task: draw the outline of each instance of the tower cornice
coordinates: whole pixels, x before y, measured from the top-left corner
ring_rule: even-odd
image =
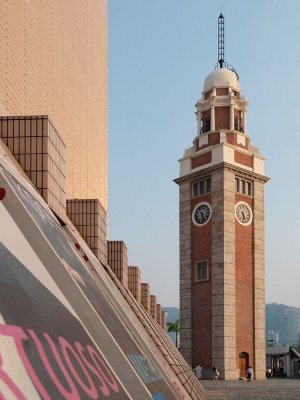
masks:
[[[221,96],[212,96],[206,99],[199,99],[195,105],[195,108],[196,106],[198,112],[201,111],[199,112],[205,111],[209,109],[213,106],[215,107],[220,106],[228,106],[232,105],[236,108],[240,110],[245,110],[247,111],[249,103],[242,96],[240,98],[233,96],[223,95]]]
[[[259,174],[231,164],[224,162],[220,163],[210,167],[204,168],[200,170],[195,171],[191,173],[181,177],[179,177],[173,180],[178,185],[184,182],[198,177],[199,176],[204,176],[208,175],[212,172],[217,170],[224,169],[237,173],[242,177],[246,179],[254,178],[259,181],[263,183],[269,182],[270,178],[264,175]]]

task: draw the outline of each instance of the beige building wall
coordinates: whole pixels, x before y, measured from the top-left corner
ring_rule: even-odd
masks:
[[[137,302],[141,304],[141,272],[138,266],[128,266],[128,288],[131,292],[137,301]]]
[[[68,216],[71,220],[80,234],[101,263],[105,266],[107,263],[107,226],[106,224],[107,216],[98,199],[73,199],[66,202]],[[79,251],[79,247],[75,244],[75,245]]]
[[[156,320],[157,316],[157,299],[155,295],[150,295],[150,314],[153,318],[154,319]]]
[[[149,313],[150,315],[150,287],[148,283],[141,283],[141,303],[143,307],[144,307],[148,314]]]
[[[60,136],[53,126],[47,116],[39,116],[23,117],[13,116],[11,117],[0,117],[0,137],[9,149],[24,171],[31,180],[49,206],[63,222],[66,216],[65,173],[65,146]]]
[[[128,253],[126,245],[123,241],[107,241],[107,262],[110,267],[119,280],[125,288],[128,288]]]
[[[156,320],[159,325],[161,325],[161,306],[162,305],[158,304],[155,306],[157,307],[157,311]]]
[[[0,115],[48,115],[66,145],[67,198],[97,198],[107,211],[107,0],[51,0],[0,0]]]

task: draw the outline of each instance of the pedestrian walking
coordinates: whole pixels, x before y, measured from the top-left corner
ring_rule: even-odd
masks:
[[[218,384],[219,372],[215,366],[213,366],[212,368],[213,374],[213,378],[215,386],[216,385]]]
[[[267,374],[267,379],[271,379],[272,375],[272,370],[269,366],[267,369],[267,373],[266,376]]]
[[[247,381],[250,382],[251,382],[253,371],[253,370],[250,365],[247,369]]]
[[[202,366],[200,365],[198,365],[193,369],[198,380],[201,380],[202,378]]]

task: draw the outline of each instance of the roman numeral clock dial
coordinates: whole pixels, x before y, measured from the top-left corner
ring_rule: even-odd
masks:
[[[237,220],[241,225],[246,226],[250,225],[252,221],[253,217],[252,211],[250,207],[246,202],[241,201],[237,203],[235,207],[235,215]]]
[[[206,202],[202,202],[195,207],[192,214],[192,219],[194,224],[198,226],[202,226],[209,222],[210,218],[211,218],[212,210],[210,204]]]

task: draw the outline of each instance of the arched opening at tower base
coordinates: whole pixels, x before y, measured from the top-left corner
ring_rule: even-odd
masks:
[[[246,376],[246,372],[249,365],[249,354],[246,352],[241,352],[239,355],[239,364],[240,376],[241,378],[245,378]]]

